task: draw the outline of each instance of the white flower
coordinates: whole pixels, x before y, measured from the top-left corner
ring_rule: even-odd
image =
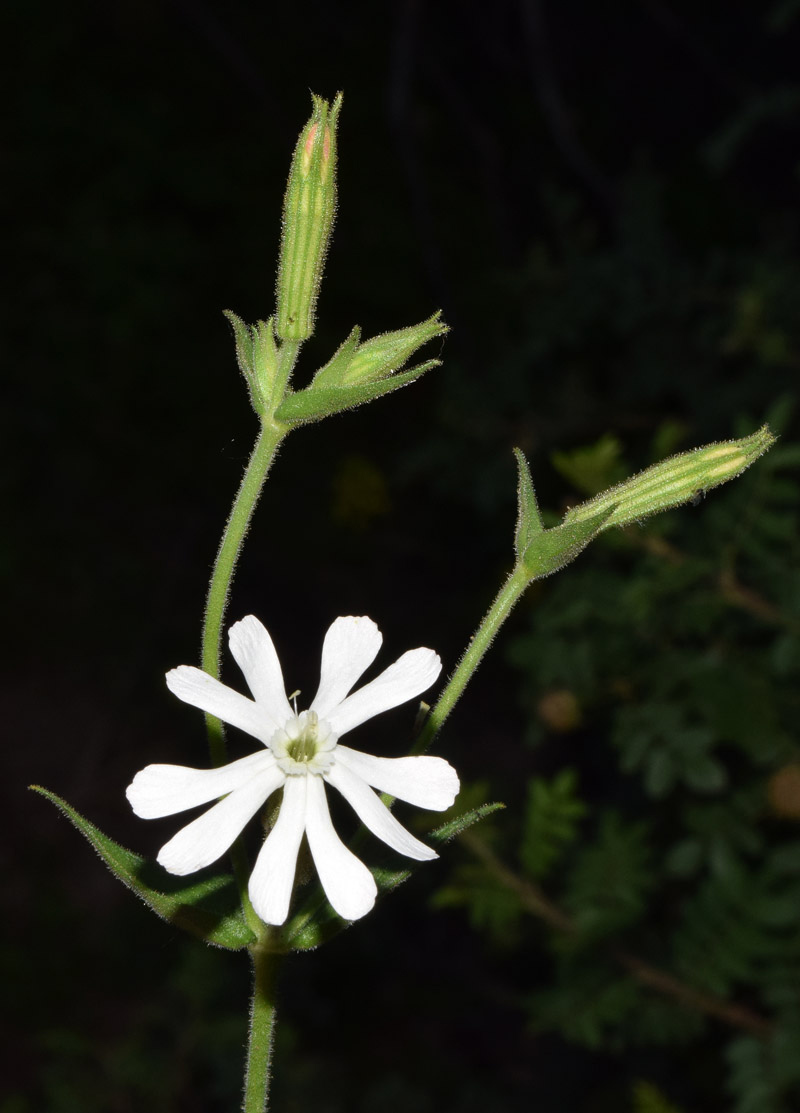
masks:
[[[333,828],[325,794],[325,781],[342,794],[369,830],[398,852],[417,860],[434,859],[438,854],[407,832],[369,786],[426,809],[443,810],[451,805],[460,786],[455,770],[444,759],[420,755],[386,760],[338,744],[342,735],[374,716],[419,695],[435,681],[442,667],[438,654],[424,647],[409,651],[368,684],[348,696],[349,691],[377,656],[383,638],[376,624],[368,617],[340,617],[331,625],[324,640],[319,689],[309,709],[298,714],[287,698],[277,653],[266,629],[254,616],[247,616],[228,630],[231,651],[255,699],[249,699],[195,667],[182,666],[167,673],[167,686],[176,696],[259,739],[265,749],[224,766],[205,770],[172,765],[151,765],[136,774],[126,793],[136,815],[149,819],[175,814],[218,799],[218,803],[178,832],[158,853],[158,862],[171,873],[184,876],[209,865],[226,852],[248,822],[279,787],[284,789],[278,818],[260,850],[249,883],[249,895],[256,913],[268,924],[281,925],[288,915],[299,849],[305,833],[326,898],[339,915],[350,921],[361,917],[373,907],[377,890],[371,872],[341,841]]]

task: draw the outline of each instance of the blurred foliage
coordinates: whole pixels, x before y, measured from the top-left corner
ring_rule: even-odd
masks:
[[[797,731],[800,630],[800,460],[797,443],[783,441],[749,474],[696,507],[605,538],[566,575],[548,582],[531,603],[525,626],[506,650],[529,721],[527,740],[537,764],[564,764],[556,774],[529,779],[517,836],[496,823],[491,854],[458,868],[442,900],[467,906],[472,924],[521,957],[532,946],[546,945],[553,958],[546,984],[516,985],[533,1028],[558,1031],[571,1041],[618,1051],[640,1044],[669,1046],[688,1076],[712,1014],[731,1030],[724,1053],[734,1113],[791,1113],[800,1099],[800,833],[796,826],[800,738]],[[566,732],[546,701],[552,692],[569,692],[578,711]],[[549,936],[520,926],[525,912],[554,924],[542,901],[567,917]],[[636,1108],[666,1108],[656,1092],[638,1091]],[[789,420],[792,408],[783,402],[771,412],[779,426]],[[492,886],[505,892],[488,913],[487,898]],[[651,970],[666,974],[669,984],[651,981]],[[579,449],[575,458],[582,463],[592,455]]]

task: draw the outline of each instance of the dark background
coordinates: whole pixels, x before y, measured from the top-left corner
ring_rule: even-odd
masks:
[[[450,670],[509,566],[514,510],[513,445],[527,451],[543,503],[555,509],[567,494],[548,454],[615,431],[638,462],[664,417],[684,423],[688,446],[732,435],[736,418],[755,424],[796,379],[798,105],[796,3],[537,2],[260,5],[194,1],[57,4],[18,1],[5,9],[12,58],[4,174],[8,191],[4,495],[6,796],[4,980],[19,1048],[5,1073],[9,1095],[2,1112],[234,1108],[249,974],[243,957],[213,953],[145,914],[47,803],[24,790],[34,780],[56,791],[122,843],[152,854],[174,827],[134,820],[123,796],[132,774],[151,760],[204,763],[202,721],[166,694],[165,669],[197,660],[203,596],[218,538],[256,430],[222,308],[252,320],[271,313],[284,175],[314,93],[346,92],[340,127],[340,208],[319,309],[319,333],[301,354],[300,384],[358,322],[367,335],[415,322],[441,307],[453,331],[441,348],[445,365],[400,394],[293,435],[284,445],[245,548],[229,614],[258,613],[277,641],[289,689],[314,687],[322,635],[336,614],[371,614],[385,633],[384,665],[413,645],[434,645]],[[447,865],[428,867],[366,921],[324,951],[295,959],[286,975],[275,1109],[358,1110],[599,1109],[616,1100],[620,1062],[530,1035],[508,1000],[509,971],[457,914],[425,908]],[[516,745],[524,720],[503,665],[502,639],[440,743],[467,779],[527,776],[533,759]],[[409,709],[389,717],[365,749],[401,753]]]

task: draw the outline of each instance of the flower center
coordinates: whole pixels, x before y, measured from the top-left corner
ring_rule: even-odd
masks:
[[[338,739],[327,722],[320,720],[316,712],[307,711],[294,716],[272,736],[268,745],[276,759],[278,765],[286,775],[294,776],[312,773],[320,775],[329,769],[333,763],[333,753]]]

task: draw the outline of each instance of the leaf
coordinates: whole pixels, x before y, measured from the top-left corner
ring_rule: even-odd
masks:
[[[55,804],[92,845],[112,872],[162,919],[215,945],[232,950],[241,950],[254,941],[255,937],[245,923],[239,904],[238,892],[233,875],[224,874],[190,881],[169,875],[154,863],[116,843],[57,795],[37,785],[31,785],[32,789]]]
[[[397,389],[417,379],[426,371],[441,364],[439,360],[431,360],[402,373],[380,381],[338,387],[310,386],[303,390],[287,394],[275,414],[277,420],[291,426],[314,422],[370,401]]]
[[[543,532],[544,526],[538,506],[528,464],[521,450],[514,448],[518,469],[518,512],[514,544],[518,560],[532,542],[536,536]]]
[[[583,494],[593,496],[616,483],[623,478],[621,459],[622,446],[617,437],[610,433],[606,433],[596,443],[569,451],[554,451],[551,456],[551,462],[558,472]]]
[[[616,509],[614,504],[591,516],[577,521],[565,521],[556,527],[536,533],[520,557],[522,563],[529,573],[531,580],[547,576],[557,571],[576,557],[604,528]]]
[[[567,847],[577,839],[581,820],[586,814],[586,806],[576,794],[576,775],[574,770],[567,767],[551,780],[535,779],[529,782],[527,806],[520,849],[520,860],[529,874],[537,880],[544,880],[563,855]]]
[[[300,950],[313,949],[351,925],[337,914],[328,903],[321,887],[318,883],[314,890],[282,930],[282,938],[287,949]],[[429,842],[436,846],[443,845],[480,820],[503,808],[502,803],[488,803],[454,818],[426,835]],[[412,874],[415,866],[401,866],[397,868],[376,867],[371,869],[377,885],[379,898],[396,888]]]
[[[664,1094],[655,1086],[647,1081],[641,1080],[636,1083],[633,1088],[634,1113],[681,1113],[680,1109],[668,1100]]]
[[[626,823],[616,812],[608,811],[602,816],[597,832],[589,843],[584,846],[567,876],[565,906],[574,918],[577,930],[576,943],[607,937],[628,928],[642,918],[646,910],[648,897],[656,882],[651,862],[652,857],[646,824]]]

